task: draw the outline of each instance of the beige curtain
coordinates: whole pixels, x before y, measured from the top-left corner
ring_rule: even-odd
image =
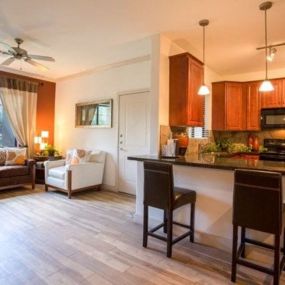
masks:
[[[38,85],[39,84],[22,80],[6,78],[0,78],[0,98],[8,119],[13,132],[18,142],[22,146],[26,146],[28,150],[28,155],[32,155],[34,148],[34,139],[36,124],[36,118],[37,96]]]

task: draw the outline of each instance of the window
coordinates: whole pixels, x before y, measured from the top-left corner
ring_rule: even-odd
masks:
[[[6,146],[11,147],[16,146],[16,140],[8,121],[8,120],[2,105],[0,101],[0,147],[2,147]]]

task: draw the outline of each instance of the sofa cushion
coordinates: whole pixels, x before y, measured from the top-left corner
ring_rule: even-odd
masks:
[[[0,148],[0,165],[5,165],[6,159],[6,149],[2,148],[1,150]]]
[[[0,169],[0,178],[5,178],[9,177],[22,176],[29,175],[29,167],[25,166],[1,166]]]
[[[24,165],[27,158],[27,154],[26,148],[6,148],[6,165]]]
[[[64,179],[65,178],[66,168],[65,166],[59,166],[61,167],[56,167],[49,169],[48,174],[48,176],[60,179]]]

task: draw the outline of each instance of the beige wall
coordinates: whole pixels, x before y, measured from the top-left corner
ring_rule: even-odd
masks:
[[[117,159],[118,137],[118,94],[121,93],[144,89],[150,90],[151,86],[151,69],[150,50],[146,50],[148,56],[125,60],[107,65],[103,67],[58,81],[56,86],[55,127],[55,147],[64,152],[68,149],[73,147],[82,148],[99,149],[108,152],[103,182],[106,188],[117,190],[117,177],[118,169]],[[105,129],[75,128],[75,104],[79,102],[86,102],[98,99],[109,99],[113,98],[113,127]]]

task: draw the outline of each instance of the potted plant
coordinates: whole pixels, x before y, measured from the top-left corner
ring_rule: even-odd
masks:
[[[47,145],[44,150],[43,153],[43,155],[48,156],[49,160],[55,160],[55,157],[59,155],[58,149],[57,151],[52,145]]]

